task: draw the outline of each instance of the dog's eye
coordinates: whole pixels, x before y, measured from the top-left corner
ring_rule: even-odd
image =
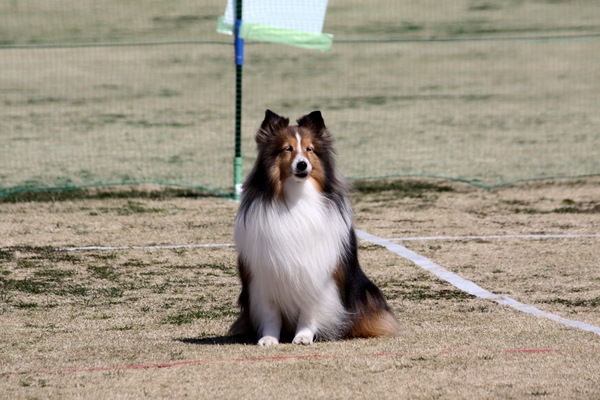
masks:
[[[290,146],[289,146],[285,148],[285,151],[292,152],[293,150],[294,149]]]
[[[305,150],[308,152],[312,152],[313,150],[313,148],[311,147],[309,147]]]

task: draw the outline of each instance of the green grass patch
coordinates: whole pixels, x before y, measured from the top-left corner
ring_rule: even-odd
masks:
[[[16,262],[18,270],[19,269],[30,269],[43,267],[43,264],[37,261],[33,261],[26,259],[20,259]]]
[[[561,202],[566,205],[559,207],[555,208],[549,211],[539,210],[535,208],[530,207],[516,208],[513,209],[513,212],[519,214],[547,214],[551,213],[562,214],[587,214],[600,213],[600,202],[593,201],[589,202],[581,202],[577,203],[570,199],[566,199]]]
[[[546,300],[542,300],[538,301],[539,303],[550,304],[558,304],[563,305],[567,307],[596,307],[600,306],[600,296],[590,299],[570,299],[558,298]]]
[[[196,311],[189,311],[182,313],[166,317],[162,322],[169,324],[180,325],[184,324],[191,323],[198,319],[210,319],[215,316],[215,314],[202,310]]]
[[[96,278],[109,280],[113,281],[118,279],[118,275],[113,267],[107,266],[88,266],[87,270],[91,273],[92,276]]]
[[[387,300],[402,299],[413,301],[434,300],[464,300],[477,297],[457,289],[444,287],[436,287],[433,285],[445,285],[445,283],[437,279],[431,279],[425,274],[420,274],[413,278],[402,281],[397,279],[391,279],[384,281],[376,281],[376,283],[383,291]],[[416,282],[428,282],[426,284]]]
[[[46,261],[54,263],[63,261],[76,264],[81,262],[81,257],[70,252],[62,251],[58,251],[54,248],[49,246],[16,246],[1,250],[0,253],[5,261],[17,260],[17,264],[21,263],[25,268],[29,264],[23,264],[23,262],[32,263],[29,267],[37,267],[42,266],[41,261]],[[15,257],[16,252],[23,253],[26,255],[19,258]]]
[[[211,193],[193,189],[164,187],[159,190],[140,190],[133,187],[128,188],[120,187],[107,187],[98,189],[92,188],[60,189],[61,190],[46,190],[26,191],[10,194],[0,198],[0,203],[44,202],[59,202],[86,199],[136,199],[165,200],[171,198],[189,198],[216,197]]]
[[[414,288],[413,290],[402,293],[401,297],[405,299],[413,301],[434,300],[459,300],[459,301],[476,298],[476,296],[470,294],[460,290],[456,289],[446,289]]]
[[[117,253],[113,252],[109,253],[97,254],[90,254],[90,257],[100,260],[114,260],[118,258]]]
[[[237,271],[236,267],[230,265],[216,264],[202,264],[198,267],[203,268],[207,268],[220,271],[224,274],[228,276],[237,276]]]
[[[65,270],[46,268],[41,270],[33,272],[33,275],[36,277],[45,278],[46,281],[61,282],[65,278],[75,276],[76,272],[72,270]]]
[[[25,302],[21,301],[13,305],[17,308],[24,309],[34,309],[39,307],[38,303],[34,302]]]
[[[0,252],[0,261],[10,261],[14,260],[14,254],[12,251],[8,250],[1,249]]]
[[[452,192],[456,190],[444,183],[434,183],[417,180],[359,180],[352,183],[354,187],[360,194],[369,194],[387,192],[394,192],[395,195],[399,197],[419,198],[428,193],[433,193]]]
[[[89,295],[91,291],[89,287],[78,284],[69,284],[62,287],[58,288],[54,290],[54,294],[61,296],[66,296],[85,297]]]
[[[121,327],[116,327],[110,328],[107,330],[116,331],[129,331],[134,329],[133,326],[129,325]]]
[[[13,291],[17,291],[25,293],[34,294],[48,293],[48,286],[46,282],[32,279],[31,278],[19,279],[7,279],[0,277],[0,290],[7,292]]]
[[[146,213],[160,213],[166,210],[159,208],[147,208],[145,204],[139,201],[128,200],[126,205],[121,206],[123,207],[113,208],[103,207],[99,208],[99,211],[106,213],[116,212],[117,215],[122,216],[127,216],[135,214]]]
[[[563,199],[563,203],[568,205],[563,207],[559,207],[552,210],[553,213],[562,213],[560,214],[569,213],[600,213],[600,202],[587,202],[577,203],[572,201],[567,201],[568,199],[564,200]]]
[[[218,306],[213,307],[209,309],[189,309],[174,315],[169,316],[163,319],[161,322],[167,324],[181,325],[184,324],[191,323],[199,319],[207,319],[214,320],[237,315],[237,309],[230,302],[225,302]]]
[[[538,214],[549,213],[547,212],[541,211],[534,208],[516,208],[512,210],[514,211],[513,212],[517,214]]]

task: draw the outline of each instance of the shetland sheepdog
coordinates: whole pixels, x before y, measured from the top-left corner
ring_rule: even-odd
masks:
[[[258,156],[254,166],[244,183],[241,202],[235,224],[234,234],[238,255],[238,270],[242,286],[239,302],[241,314],[230,330],[231,335],[254,335],[260,345],[274,345],[287,336],[295,344],[310,344],[317,340],[334,340],[343,338],[393,336],[398,334],[399,323],[377,286],[368,279],[361,269],[357,254],[357,239],[354,231],[351,208],[347,195],[347,185],[336,171],[332,139],[319,110],[299,118],[296,125],[290,126],[288,119],[267,110],[263,121],[256,134]]]

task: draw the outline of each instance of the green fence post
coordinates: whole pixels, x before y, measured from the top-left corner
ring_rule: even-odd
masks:
[[[244,60],[244,41],[240,36],[240,31],[242,23],[242,0],[235,1],[235,22],[234,33],[235,53],[236,75],[236,98],[235,121],[235,147],[234,170],[234,183],[233,200],[239,200],[241,196],[242,186],[242,165],[241,142],[241,128],[242,106],[242,68]]]

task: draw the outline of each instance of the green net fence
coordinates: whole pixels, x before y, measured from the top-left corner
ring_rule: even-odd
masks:
[[[346,177],[353,179],[414,176],[448,178],[491,188],[516,181],[600,175],[600,2],[588,0],[559,1],[503,0],[436,2],[330,0],[323,31],[334,34],[333,49],[325,52],[247,41],[244,70],[242,119],[244,174],[248,172],[254,159],[254,134],[267,108],[294,119],[319,108],[336,140],[339,166]],[[83,1],[1,0],[0,9],[0,196],[30,190],[153,183],[202,189],[222,196],[233,193],[235,72],[231,37],[216,33],[217,20],[224,10],[226,1],[147,1],[87,0]]]

